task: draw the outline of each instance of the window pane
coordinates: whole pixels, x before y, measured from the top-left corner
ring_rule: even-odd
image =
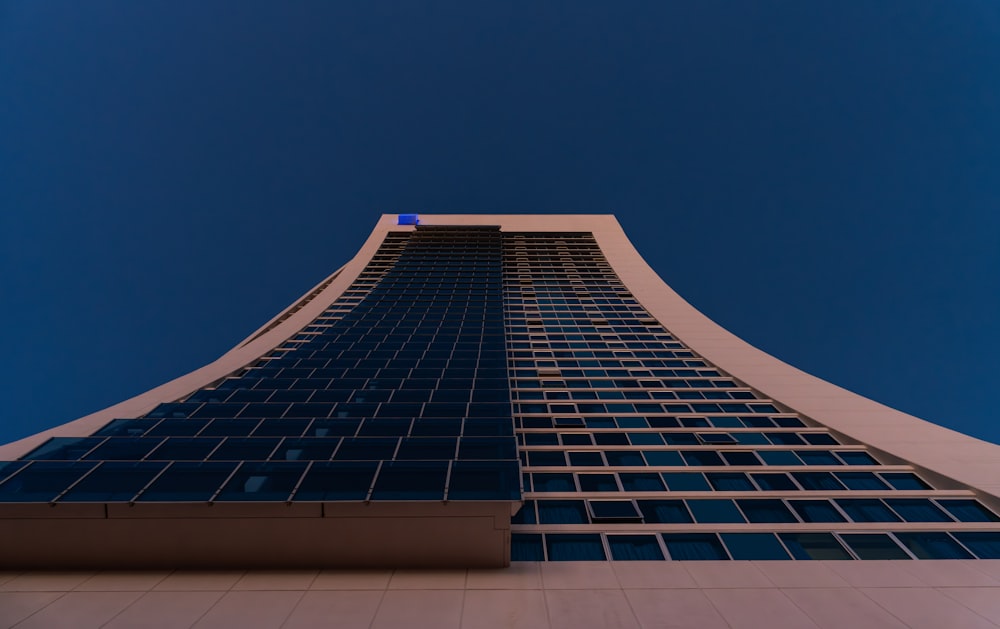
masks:
[[[938,500],[939,504],[947,510],[960,521],[965,522],[987,522],[1000,521],[997,515],[987,509],[977,501],[972,499],[959,499],[951,500],[943,499]]]
[[[721,533],[721,538],[734,560],[786,560],[790,557],[773,533]]]
[[[895,535],[905,547],[919,559],[971,559],[974,557],[946,533],[942,532],[918,532],[906,533],[900,532]]]
[[[60,498],[60,502],[82,502],[129,501],[162,470],[166,467],[166,463],[118,462],[104,462],[93,472]]]
[[[189,501],[208,501],[236,468],[237,463],[223,462],[210,462],[202,463],[181,462],[172,464],[136,499],[142,502]]]
[[[866,452],[858,451],[842,451],[835,453],[848,465],[878,465],[878,462]]]
[[[374,462],[324,462],[312,464],[293,498],[298,501],[349,500],[363,500],[367,497],[378,463]]]
[[[587,523],[588,520],[583,501],[564,501],[540,500],[537,504],[540,524],[572,524]]]
[[[455,461],[452,465],[448,494],[448,500],[520,500],[520,493],[517,463],[511,461]]]
[[[906,472],[900,472],[898,473],[881,473],[881,477],[891,485],[894,489],[901,490],[923,490],[931,488],[914,474]]]
[[[840,536],[862,560],[907,559],[911,558],[887,535],[880,533],[845,533]]]
[[[641,520],[641,516],[637,510],[635,505],[632,501],[626,500],[591,500],[587,502],[593,522],[607,522],[612,523],[619,522],[635,522]]]
[[[797,522],[797,520],[785,504],[779,500],[773,499],[771,500],[736,500],[737,503],[750,522],[764,523]]]
[[[904,519],[906,522],[948,522],[953,521],[942,510],[926,499],[886,499],[885,503]]]
[[[32,464],[10,478],[0,486],[0,502],[49,502],[97,465],[93,462],[80,463],[43,461]]]
[[[307,463],[244,463],[227,483],[216,499],[220,501],[287,501],[306,468]]]
[[[835,502],[844,510],[853,521],[858,522],[897,522],[901,519],[893,513],[880,501],[876,499],[842,499]]]
[[[696,522],[703,523],[739,523],[746,522],[736,507],[732,500],[716,499],[708,500],[690,500],[686,502],[694,517]]]
[[[646,522],[653,523],[689,523],[693,521],[683,501],[681,500],[639,500],[638,505],[644,516]]]
[[[751,474],[751,477],[763,491],[795,491],[799,489],[786,474],[780,473]]]
[[[618,492],[618,487],[614,474],[579,474],[578,479],[581,491],[590,492]]]
[[[375,486],[372,495],[372,500],[440,500],[444,498],[444,489],[448,472],[448,462],[408,462],[387,461],[383,463],[375,482]]]
[[[835,537],[829,533],[782,533],[778,535],[796,560],[848,560],[852,558]]]
[[[548,553],[549,561],[605,560],[606,558],[599,534],[549,534],[545,536]]]
[[[888,486],[872,473],[868,472],[843,472],[834,474],[848,489],[857,490],[883,490],[888,489]]]
[[[542,561],[544,558],[542,544],[542,535],[538,534],[518,534],[516,533],[511,535],[511,561]]]
[[[671,558],[675,560],[725,560],[729,559],[723,546],[715,534],[701,534],[697,533],[681,534],[663,533],[662,537],[666,545]]]
[[[628,473],[624,472],[619,474],[622,485],[625,491],[663,491],[665,487],[659,475],[652,473]]]
[[[975,555],[981,559],[1000,559],[1000,533],[994,532],[957,532],[953,534],[956,539],[972,551]]]
[[[576,487],[574,483],[572,474],[546,473],[536,473],[531,475],[534,491],[539,492],[571,492],[576,491]]]
[[[664,557],[655,536],[637,535],[609,535],[608,540],[613,560],[662,560]]]
[[[709,491],[711,488],[701,473],[691,472],[683,472],[679,473],[663,473],[662,477],[671,491]]]
[[[845,522],[846,520],[842,514],[836,510],[832,504],[826,500],[793,500],[788,502],[804,522]]]
[[[750,482],[746,474],[740,473],[710,473],[704,474],[714,489],[718,491],[755,491],[756,489]]]
[[[817,491],[842,490],[843,487],[830,472],[793,472],[792,475],[798,483],[802,486],[804,490]]]

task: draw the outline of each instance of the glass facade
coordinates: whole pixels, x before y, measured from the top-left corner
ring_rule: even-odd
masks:
[[[512,520],[512,560],[752,560],[1000,558],[1000,519],[968,489],[937,487],[905,461],[891,460],[762,395],[699,356],[650,315],[622,283],[589,232],[506,232],[497,227],[419,226],[390,233],[352,286],[305,328],[250,365],[216,383],[138,417],[115,419],[90,436],[52,438],[16,461],[0,463],[0,502],[17,503],[524,501]]]

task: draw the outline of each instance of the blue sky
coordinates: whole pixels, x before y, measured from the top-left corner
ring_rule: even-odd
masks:
[[[211,361],[352,256],[382,212],[614,212],[652,267],[695,306],[746,340],[806,371],[914,415],[1000,443],[994,376],[1000,343],[1000,9],[993,0],[841,2],[538,2],[302,3],[184,1],[0,2],[0,321],[6,353],[0,368],[4,405],[0,441],[18,438],[110,405]]]

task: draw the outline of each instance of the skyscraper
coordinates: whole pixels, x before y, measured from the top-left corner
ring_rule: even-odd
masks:
[[[482,568],[568,562],[595,571],[592,563],[671,566],[678,562],[771,562],[771,566],[817,561],[953,559],[988,567],[1000,556],[1000,448],[913,418],[802,373],[733,337],[682,300],[642,261],[612,216],[526,215],[383,216],[358,256],[218,361],[118,405],[0,449],[0,535],[19,542],[0,547],[0,562],[17,567],[249,568],[414,567]]]

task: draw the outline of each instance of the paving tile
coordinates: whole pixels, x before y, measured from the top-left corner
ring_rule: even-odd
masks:
[[[168,576],[169,571],[104,571],[93,576],[76,587],[75,591],[148,591]]]
[[[1000,581],[1000,560],[973,560],[966,563],[974,569],[990,576],[995,580]]]
[[[948,588],[938,588],[939,592],[981,615],[1000,625],[1000,588],[994,587],[977,587],[973,588],[963,587],[954,588],[949,586]]]
[[[626,589],[625,593],[633,611],[643,629],[729,629],[729,626],[707,597],[700,590],[684,589]]]
[[[514,562],[508,568],[492,569],[470,569],[467,574],[466,589],[541,589],[542,585],[540,568],[538,562]]]
[[[845,627],[855,627],[869,629],[907,629],[905,624],[860,592],[851,588],[790,588],[782,590],[784,594],[819,626],[825,629],[841,629]]]
[[[179,570],[170,574],[152,589],[156,591],[229,591],[242,577],[245,571],[183,571]]]
[[[0,592],[0,627],[10,627],[40,610],[61,596],[63,593],[53,592]]]
[[[667,561],[620,561],[611,563],[612,568],[616,574],[621,588],[696,588],[697,584],[681,562]]]
[[[102,626],[121,612],[142,595],[138,592],[68,592],[17,625],[18,629],[95,629]]]
[[[849,587],[851,586],[828,566],[820,562],[812,561],[761,561],[755,563],[756,567],[775,585],[781,588],[794,588],[799,587],[812,588]]]
[[[925,584],[932,586],[948,587],[955,586],[975,587],[980,586],[991,586],[1000,587],[1000,580],[976,569],[967,561],[933,560],[935,561],[920,561],[904,562],[906,571],[912,574]]]
[[[245,573],[232,587],[232,591],[255,590],[307,590],[320,571],[316,570],[253,570]]]
[[[855,587],[919,587],[927,585],[906,569],[906,564],[911,562],[905,560],[887,561],[868,560],[864,561],[848,561],[826,561],[822,562],[851,585]]]
[[[0,584],[0,591],[44,591],[67,592],[73,589],[94,575],[94,571],[45,572],[40,571],[36,572],[26,572]]]
[[[466,592],[461,622],[462,629],[544,629],[550,626],[543,592],[539,590],[511,590],[471,590]]]
[[[866,588],[861,591],[913,629],[938,629],[951,628],[974,629],[996,629],[996,625],[955,600],[931,588],[919,587],[910,588]]]
[[[547,589],[591,589],[620,588],[617,576],[609,562],[568,561],[566,562],[545,562],[540,564],[543,587]]]
[[[729,588],[725,589],[704,589],[705,595],[733,629],[799,629],[816,628],[817,624],[807,616],[787,597],[778,588]]]
[[[387,588],[392,574],[392,570],[322,570],[310,586],[310,590],[383,590]]]
[[[165,592],[147,592],[108,623],[104,629],[133,629],[139,627],[143,629],[187,629],[196,623],[225,593],[216,591],[195,591]]]
[[[436,589],[449,590],[459,590],[465,588],[467,570],[460,569],[458,570],[395,570],[388,585],[389,590],[411,589],[428,590]]]
[[[736,588],[773,587],[772,583],[753,563],[745,561],[687,561],[683,565],[699,587],[706,588]]]
[[[273,629],[279,627],[291,613],[302,596],[302,592],[288,591],[269,592],[265,591],[226,592],[216,603],[194,626],[199,629],[217,628],[222,629]]]
[[[446,629],[460,627],[464,591],[458,590],[386,590],[372,625],[372,629],[396,629],[402,627],[409,629]]]
[[[384,593],[382,590],[374,591],[363,591],[359,590],[341,591],[313,590],[305,593],[283,625],[281,629],[312,629],[318,627],[334,627],[341,629],[368,628],[373,620]]]
[[[549,619],[552,629],[639,629],[640,625],[623,591],[616,589],[601,590],[567,589],[565,590],[545,590],[545,596],[549,614]]]

